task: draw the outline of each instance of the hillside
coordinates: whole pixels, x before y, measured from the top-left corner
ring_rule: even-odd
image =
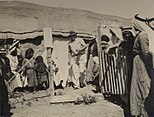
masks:
[[[119,26],[130,25],[130,19],[126,19],[121,17],[106,15],[96,13],[84,10],[75,9],[71,8],[64,8],[50,7],[38,5],[30,3],[15,1],[3,2],[5,1],[0,1],[0,15],[18,16],[29,17],[34,17],[38,19],[38,24],[37,28],[40,30],[41,30],[45,27],[51,27],[56,31],[66,32],[72,30],[79,32],[77,33],[82,33],[95,34],[97,30],[98,25],[101,23],[103,23],[107,25]]]

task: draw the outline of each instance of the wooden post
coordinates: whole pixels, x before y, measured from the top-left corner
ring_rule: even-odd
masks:
[[[44,28],[43,33],[44,31],[44,47],[46,48],[47,52],[47,63],[49,67],[50,74],[49,75],[49,83],[50,95],[51,97],[54,96],[54,88],[53,79],[54,81],[53,73],[52,62],[52,58],[53,44],[52,32],[52,28],[48,27],[50,28]]]
[[[103,79],[103,75],[102,71],[103,73],[102,64],[102,54],[101,41],[101,34],[100,30],[101,26],[98,26],[97,30],[98,30],[97,40],[96,38],[98,52],[99,62],[99,68],[100,66],[99,73],[99,82],[101,89],[102,92],[102,83]]]
[[[45,48],[47,49],[47,61],[49,68],[50,73],[49,71],[50,75],[49,73],[49,83],[50,95],[53,96],[54,96],[54,86],[53,82],[54,78],[53,74],[52,61],[52,54],[53,48],[49,47]]]

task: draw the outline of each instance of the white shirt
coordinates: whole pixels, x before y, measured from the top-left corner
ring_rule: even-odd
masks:
[[[81,38],[76,38],[72,43],[71,41],[69,45],[73,55],[74,54],[75,54],[79,52],[82,48],[86,46],[86,45],[83,39]]]

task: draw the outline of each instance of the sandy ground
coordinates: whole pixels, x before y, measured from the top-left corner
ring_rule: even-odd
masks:
[[[11,112],[13,113],[12,117],[124,117],[123,110],[120,106],[114,104],[108,101],[104,100],[102,94],[98,93],[94,93],[92,92],[93,88],[92,86],[88,86],[88,87],[82,89],[74,90],[71,88],[67,88],[63,90],[58,90],[56,91],[59,96],[55,96],[53,97],[49,96],[49,91],[40,91],[34,94],[32,93],[21,93],[23,94],[18,97],[9,99],[12,106]],[[64,102],[68,101],[69,100],[75,100],[83,94],[85,95],[89,95],[93,97],[95,97],[96,101],[97,102],[93,103],[87,105],[82,102],[81,104],[76,105],[73,103],[61,103],[51,104],[51,102],[58,102],[62,100],[66,100]]]

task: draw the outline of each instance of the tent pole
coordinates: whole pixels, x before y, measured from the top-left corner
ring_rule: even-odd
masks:
[[[54,83],[53,82],[54,78],[53,74],[52,61],[52,57],[53,47],[53,43],[52,28],[50,27],[45,28],[43,29],[44,35],[44,47],[46,48],[47,52],[47,63],[49,67],[49,72],[50,70],[49,75],[49,88],[50,96],[53,97],[54,95],[54,89],[55,91],[54,87]]]
[[[102,82],[104,78],[103,77],[102,61],[102,54],[101,41],[101,31],[100,30],[101,26],[98,26],[97,29],[97,33],[98,31],[97,36],[97,40],[96,38],[98,52],[99,64],[100,69],[99,70],[99,82],[101,89],[101,93],[102,91]]]
[[[53,48],[49,47],[47,47],[47,57],[49,69],[50,73],[49,71],[49,85],[50,95],[53,96],[54,96],[54,92],[55,88],[54,90],[53,78],[53,74],[52,61],[52,54]]]

